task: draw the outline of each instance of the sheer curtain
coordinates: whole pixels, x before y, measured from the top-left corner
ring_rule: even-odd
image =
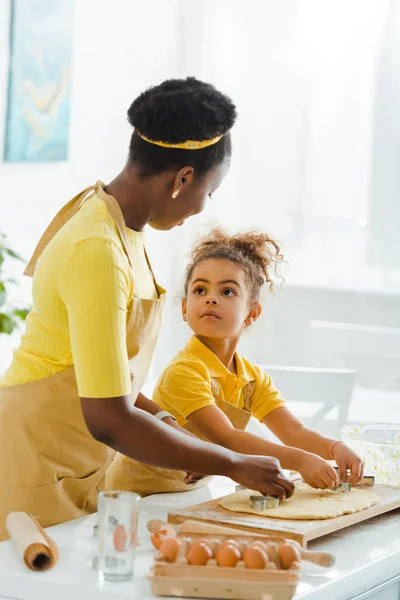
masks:
[[[281,240],[289,266],[285,273],[286,283],[275,298],[265,296],[263,318],[244,336],[242,348],[254,361],[285,364],[356,367],[359,387],[393,391],[387,406],[397,405],[400,399],[399,356],[390,356],[378,345],[389,328],[400,335],[400,260],[399,213],[400,171],[397,164],[400,148],[399,86],[400,2],[393,0],[361,0],[325,2],[318,0],[293,1],[187,0],[180,7],[181,38],[180,69],[183,75],[193,75],[213,83],[232,97],[238,107],[239,119],[233,130],[233,159],[230,173],[201,217],[190,220],[183,229],[170,235],[169,257],[164,256],[167,285],[174,294],[179,288],[183,271],[183,256],[196,233],[202,231],[205,223],[218,221],[233,231],[256,225]],[[314,343],[310,322],[320,320],[353,326],[380,334],[374,353],[335,356],[328,356],[324,362]],[[182,345],[190,333],[180,321],[179,307],[169,303],[155,363],[155,373]]]

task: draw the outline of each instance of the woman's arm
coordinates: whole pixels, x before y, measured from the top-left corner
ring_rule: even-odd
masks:
[[[275,495],[281,498],[293,495],[294,485],[283,475],[278,461],[274,458],[250,456],[235,453],[215,445],[204,442],[168,426],[143,411],[132,406],[129,396],[112,398],[81,398],[82,411],[89,431],[95,439],[111,447],[127,456],[145,463],[161,467],[213,475],[226,475],[246,487],[258,490],[262,493]]]
[[[249,454],[268,455],[276,457],[280,462],[283,468],[297,470],[302,474],[304,480],[314,487],[323,488],[332,488],[337,482],[337,475],[331,466],[320,458],[302,449],[278,445],[248,432],[235,429],[226,415],[216,406],[208,406],[189,415],[188,419],[198,432],[205,436],[208,440],[235,451]]]

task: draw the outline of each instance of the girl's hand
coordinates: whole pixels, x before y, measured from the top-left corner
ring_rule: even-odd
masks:
[[[360,482],[363,476],[364,467],[364,463],[359,455],[343,443],[339,441],[332,446],[332,455],[336,463],[339,468],[341,481],[347,481],[353,485],[355,485]],[[351,470],[351,474],[347,478],[347,470]]]
[[[312,487],[322,489],[333,489],[338,484],[339,480],[336,472],[330,464],[325,460],[314,454],[307,452],[302,452],[298,469],[304,481]]]
[[[185,477],[184,479],[184,483],[188,484],[186,485],[194,484],[198,482],[206,476],[202,474],[198,474],[192,473],[187,472]]]

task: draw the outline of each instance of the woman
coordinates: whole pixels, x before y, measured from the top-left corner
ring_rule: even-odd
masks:
[[[148,464],[187,472],[228,475],[245,486],[282,497],[293,493],[293,485],[284,476],[277,461],[271,458],[246,456],[200,441],[180,430],[171,417],[159,412],[159,407],[139,393],[151,361],[158,333],[165,292],[155,281],[143,244],[143,228],[148,223],[155,229],[168,230],[202,210],[208,197],[216,191],[229,168],[231,150],[230,131],[236,117],[234,104],[211,85],[190,78],[183,80],[169,80],[140,94],[128,110],[129,123],[134,127],[127,163],[120,174],[107,186],[99,182],[72,199],[55,217],[42,237],[26,270],[26,274],[33,275],[33,308],[27,319],[25,333],[0,386],[0,539],[5,537],[4,521],[9,511],[27,511],[37,516],[45,527],[96,511],[97,491],[103,488],[105,473],[117,452]]]

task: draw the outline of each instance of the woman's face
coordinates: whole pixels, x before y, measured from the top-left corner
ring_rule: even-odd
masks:
[[[159,204],[157,212],[149,222],[150,227],[159,230],[169,230],[176,226],[182,225],[187,218],[200,213],[204,209],[206,202],[218,188],[224,178],[228,172],[231,158],[227,159],[201,178],[196,178],[195,174],[182,179],[182,185],[176,198],[172,198],[173,189],[168,189],[167,196]]]

